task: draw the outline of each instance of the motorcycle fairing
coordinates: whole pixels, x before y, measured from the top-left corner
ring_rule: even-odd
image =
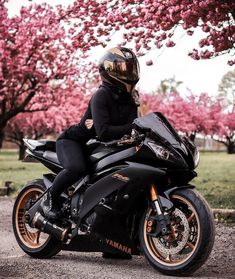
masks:
[[[128,211],[128,209],[131,205],[133,200],[136,198],[136,194],[139,194],[142,189],[149,186],[150,184],[155,182],[161,176],[165,175],[165,171],[149,166],[137,163],[129,162],[125,162],[128,164],[124,167],[122,169],[109,174],[88,187],[84,194],[83,202],[79,212],[79,218],[81,219],[91,211],[94,207],[100,203],[103,198],[105,198],[112,193],[117,190],[121,190],[123,188],[122,196],[119,201],[115,205],[115,207],[121,207],[123,211]],[[129,195],[128,199],[124,198],[125,195]],[[134,191],[134,195],[130,194]]]
[[[138,118],[134,120],[134,124],[142,130],[148,132],[147,136],[144,141],[143,145],[145,148],[142,147],[142,151],[138,156],[148,159],[148,152],[150,157],[150,162],[145,162],[151,164],[151,160],[157,164],[161,165],[162,167],[166,166],[171,169],[188,169],[193,170],[195,167],[194,163],[195,149],[180,137],[176,130],[172,126],[162,113],[158,112],[154,112],[142,117]],[[168,158],[166,159],[158,157],[151,151],[151,143],[155,145],[159,145],[163,150],[165,149],[169,154]],[[146,149],[145,153],[142,152]],[[150,151],[147,151],[148,148]]]
[[[53,155],[54,157],[53,162],[51,156],[50,157],[50,158],[47,156],[44,157],[44,151],[32,151],[28,149],[26,151],[27,155],[26,157],[26,161],[29,161],[29,158],[31,158],[40,162],[45,166],[56,174],[60,172],[63,168],[58,162],[55,162],[55,156],[56,154],[57,153],[53,152],[55,155]]]
[[[123,239],[112,239],[105,237],[101,237],[96,234],[90,233],[92,234],[86,235],[78,235],[71,240],[68,244],[63,243],[62,246],[62,250],[67,251],[89,252],[101,252],[112,253],[116,254],[118,251],[118,254],[125,254],[125,250],[129,253],[129,247],[131,250],[131,254],[134,255],[140,255],[139,250],[137,246],[131,241],[124,241],[125,243],[124,242],[123,244]],[[121,250],[117,248],[114,247],[117,245],[110,245],[110,240],[117,243],[120,248],[120,244],[123,246],[128,247],[127,249],[123,249]],[[129,240],[129,236],[127,234],[125,238]],[[120,227],[117,229],[120,230]]]
[[[105,158],[106,157],[116,153],[123,150],[125,148],[118,146],[108,147],[101,144],[97,143],[98,146],[90,151],[91,148],[88,145],[88,152],[85,153],[88,153],[89,162],[88,163],[92,165],[93,165],[99,161],[100,160]]]
[[[163,139],[169,143],[170,145],[177,146],[181,145],[182,141],[176,130],[175,130],[169,122],[163,115],[162,113],[158,112],[154,112],[142,117],[138,118],[134,120],[134,124],[143,129],[149,129],[151,130],[162,139]],[[183,150],[185,151],[184,147]]]
[[[116,163],[120,161],[122,161],[132,156],[136,153],[136,149],[135,147],[131,147],[129,148],[128,148],[113,154],[108,156],[103,159],[102,159],[94,166],[94,170],[95,172],[99,171],[108,166],[114,163]]]

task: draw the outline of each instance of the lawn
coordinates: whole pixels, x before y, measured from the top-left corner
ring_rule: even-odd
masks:
[[[26,182],[36,178],[38,178],[42,177],[42,174],[50,172],[50,171],[41,164],[37,163],[25,163],[21,161],[18,160],[18,154],[16,150],[1,150],[0,153],[0,184],[5,181],[10,181],[14,182],[13,186],[14,190],[18,191]]]
[[[223,152],[201,152],[200,157],[200,161],[199,165],[197,169],[198,177],[194,179],[193,184],[196,185],[199,192],[203,195],[213,208],[235,208],[235,154],[227,154]]]
[[[202,194],[213,208],[235,208],[235,154],[231,155],[220,152],[202,152],[198,169],[197,168],[198,176],[192,182]],[[41,177],[43,173],[51,172],[40,164],[30,163],[24,163],[17,160],[18,153],[14,150],[2,150],[0,153],[0,183],[6,181],[14,181],[14,190],[19,190],[24,185],[26,181]]]

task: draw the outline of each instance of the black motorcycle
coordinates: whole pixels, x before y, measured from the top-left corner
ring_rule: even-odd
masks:
[[[134,121],[135,128],[131,136],[109,142],[90,141],[87,145],[87,164],[89,171],[86,176],[70,187],[60,197],[60,217],[56,220],[49,220],[44,217],[40,206],[41,200],[52,184],[55,177],[62,169],[55,152],[55,141],[36,140],[24,139],[27,149],[26,161],[39,161],[53,172],[30,182],[23,188],[16,199],[13,211],[13,226],[15,236],[21,248],[29,255],[35,258],[49,258],[55,255],[61,250],[92,252],[103,252],[116,255],[138,255],[143,254],[151,265],[160,273],[176,276],[186,276],[198,269],[207,259],[212,249],[214,241],[214,224],[212,215],[207,203],[189,182],[196,176],[195,170],[199,160],[199,154],[194,144],[185,137],[181,137],[161,113],[151,113]]]

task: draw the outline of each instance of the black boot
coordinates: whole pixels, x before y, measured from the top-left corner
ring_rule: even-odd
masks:
[[[49,219],[58,219],[59,217],[59,209],[55,202],[53,200],[50,191],[48,191],[44,196],[41,202],[41,205],[40,205],[45,217],[47,217]]]

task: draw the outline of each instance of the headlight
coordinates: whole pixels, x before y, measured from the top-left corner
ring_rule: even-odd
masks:
[[[161,146],[158,145],[152,142],[148,142],[149,147],[153,150],[157,157],[164,160],[168,160],[168,159],[171,154],[169,151]]]

